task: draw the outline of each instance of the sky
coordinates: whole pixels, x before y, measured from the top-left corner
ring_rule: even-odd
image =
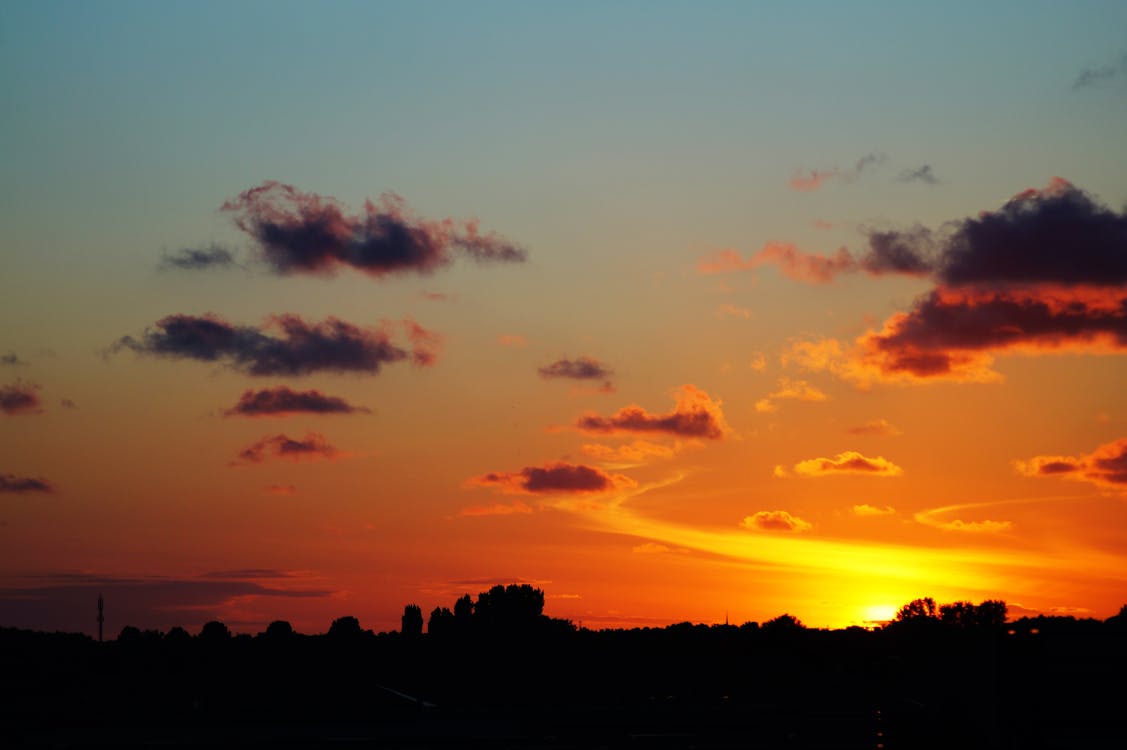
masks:
[[[593,628],[760,621],[788,612],[812,627],[873,625],[913,598],[1007,601],[1011,618],[1042,613],[1107,618],[1127,602],[1127,45],[1127,6],[1120,2],[858,3],[24,2],[0,4],[0,625],[96,633],[96,597],[105,598],[107,637],[126,626],[197,629],[211,618],[252,634],[279,618],[313,634],[345,614],[378,631],[396,629],[406,603],[430,610],[502,582],[543,588],[547,614]]]

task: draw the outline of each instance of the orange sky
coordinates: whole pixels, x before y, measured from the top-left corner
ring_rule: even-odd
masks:
[[[634,16],[616,4],[538,18],[498,6],[426,17],[414,8],[375,3],[356,12],[277,9],[266,27],[248,6],[217,27],[203,11],[169,7],[62,18],[31,6],[1,10],[0,27],[24,31],[0,46],[0,84],[15,115],[0,177],[0,625],[94,632],[93,601],[105,595],[108,628],[198,626],[212,618],[249,633],[280,617],[311,633],[348,614],[377,631],[396,628],[405,603],[431,610],[499,583],[530,582],[546,591],[546,612],[594,627],[768,619],[787,611],[813,627],[873,623],[913,598],[1007,600],[1011,614],[1060,613],[1107,618],[1127,602],[1127,191],[1124,181],[1122,9],[1038,11],[1016,32],[1005,11],[964,8],[980,28],[908,8],[876,15],[824,6],[826,33],[792,12],[713,7],[693,14],[661,2]],[[939,40],[958,35],[962,56],[908,32],[925,22]],[[909,35],[931,53],[905,55],[887,41]]]

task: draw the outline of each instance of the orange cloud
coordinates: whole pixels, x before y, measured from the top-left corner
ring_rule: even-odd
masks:
[[[894,436],[902,434],[900,430],[886,420],[882,418],[881,419],[871,420],[862,425],[852,427],[847,430],[848,434],[863,436]]]
[[[890,506],[874,506],[865,504],[854,505],[851,510],[854,515],[866,517],[890,515],[895,514],[895,509]]]
[[[845,451],[832,458],[816,458],[802,461],[794,465],[794,472],[800,476],[819,477],[840,474],[854,474],[887,477],[903,475],[902,468],[880,456],[871,459],[855,451]]]
[[[801,252],[793,243],[768,242],[758,251],[745,260],[734,250],[726,249],[700,261],[697,266],[698,272],[706,275],[726,273],[753,269],[766,265],[777,265],[785,276],[794,280],[811,283],[829,283],[839,274],[857,270],[858,264],[846,248],[840,248],[832,257]]]
[[[632,405],[623,408],[610,417],[588,414],[580,418],[576,424],[579,429],[595,433],[656,432],[694,438],[721,439],[732,432],[721,411],[721,402],[713,399],[704,391],[691,384],[685,384],[676,391],[676,406],[671,414],[651,414],[640,406]]]
[[[741,521],[740,526],[749,530],[766,531],[770,532],[777,531],[796,533],[804,532],[812,528],[812,524],[783,510],[776,510],[772,511],[761,511],[746,517]]]
[[[1018,472],[1025,476],[1034,477],[1059,477],[1079,481],[1083,481],[1120,492],[1127,493],[1127,438],[1121,438],[1097,447],[1092,453],[1078,457],[1068,456],[1037,456],[1025,461],[1014,462]]]
[[[617,446],[611,446],[599,443],[582,445],[581,450],[587,455],[600,460],[606,463],[618,465],[622,467],[638,465],[645,463],[651,458],[666,459],[673,457],[680,449],[680,444],[673,446],[668,446],[643,440],[638,440],[631,443]]]
[[[509,504],[496,503],[487,505],[472,506],[462,509],[458,515],[471,517],[480,516],[505,515],[520,514],[529,514],[534,511],[530,506],[519,500]]]
[[[756,402],[755,407],[758,412],[768,413],[777,411],[778,407],[775,402],[779,400],[796,400],[804,402],[816,402],[828,400],[828,395],[803,380],[792,380],[783,376],[778,381],[779,389]]]
[[[527,346],[527,341],[525,337],[521,335],[511,334],[499,335],[496,342],[500,345],[521,348]]]
[[[556,462],[542,467],[526,467],[517,472],[493,472],[468,479],[467,486],[492,487],[508,494],[593,494],[609,492],[636,486],[636,482],[624,475],[610,474],[593,467]]]

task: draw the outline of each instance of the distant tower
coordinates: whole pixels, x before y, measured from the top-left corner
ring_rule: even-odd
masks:
[[[100,594],[98,600],[98,614],[97,618],[98,626],[98,639],[100,643],[103,641],[103,626],[104,620],[103,607],[104,605],[102,596]]]

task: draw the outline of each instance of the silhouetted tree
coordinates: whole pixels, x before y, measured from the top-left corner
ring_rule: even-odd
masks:
[[[328,633],[328,637],[337,639],[354,638],[360,635],[362,632],[358,619],[353,616],[344,616],[334,620],[331,624]]]
[[[804,624],[797,618],[789,614],[785,613],[767,621],[761,626],[761,630],[765,633],[772,634],[784,634],[797,632],[805,629]]]
[[[264,633],[265,637],[274,640],[279,640],[287,638],[293,635],[294,631],[291,625],[288,621],[280,620],[276,620],[269,624]]]
[[[455,603],[453,612],[456,624],[459,630],[469,630],[474,610],[474,606],[473,601],[469,594],[464,594]]]
[[[142,634],[139,628],[128,625],[122,629],[117,638],[117,642],[129,645],[141,643]]]
[[[206,622],[199,635],[200,640],[205,642],[212,643],[227,642],[231,637],[231,633],[225,624],[217,620]]]
[[[976,608],[971,602],[960,601],[939,606],[939,618],[945,625],[962,629],[970,629],[976,627]]]
[[[191,636],[182,626],[173,626],[168,632],[165,637],[165,642],[169,643],[178,644],[189,642],[191,640]]]
[[[427,625],[427,631],[429,635],[443,637],[451,633],[455,626],[455,616],[449,608],[441,607],[436,607],[430,614]]]
[[[423,628],[423,617],[421,608],[417,605],[408,603],[405,607],[401,620],[401,632],[403,636],[415,638],[421,636]]]
[[[926,620],[933,620],[938,617],[936,601],[930,597],[925,598],[916,599],[901,607],[897,613],[895,619],[898,622],[906,622]]]
[[[544,592],[527,584],[511,584],[507,586],[496,585],[487,592],[480,593],[474,608],[474,619],[487,629],[498,629],[511,630],[528,628],[539,619],[543,612],[544,600]]]
[[[976,609],[976,625],[981,628],[994,629],[1000,629],[1004,627],[1006,623],[1007,613],[1007,606],[1003,600],[985,600],[978,605]]]

